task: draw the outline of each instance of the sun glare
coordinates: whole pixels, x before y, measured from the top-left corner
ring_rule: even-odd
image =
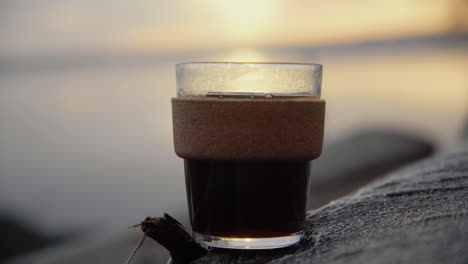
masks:
[[[268,33],[270,29],[277,5],[277,0],[234,0],[236,1],[228,0],[215,0],[214,3],[223,22],[224,22],[226,31],[226,36],[230,39],[233,44],[236,44],[251,40],[257,40],[260,35]]]

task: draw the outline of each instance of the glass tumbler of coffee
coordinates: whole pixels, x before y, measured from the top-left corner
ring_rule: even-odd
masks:
[[[301,239],[305,218],[311,161],[319,157],[322,150],[325,107],[325,101],[320,99],[322,72],[322,66],[317,64],[284,63],[193,62],[176,65],[177,87],[177,97],[172,99],[174,145],[176,154],[184,159],[187,195],[190,219],[195,239],[204,245],[223,248],[252,249],[265,249],[285,247],[296,243]]]

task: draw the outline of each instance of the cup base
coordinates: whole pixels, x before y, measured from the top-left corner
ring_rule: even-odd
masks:
[[[222,248],[231,249],[249,249],[253,250],[266,249],[270,249],[281,248],[293,245],[299,242],[302,237],[302,232],[295,233],[288,236],[275,237],[263,238],[241,238],[221,237],[211,236],[200,234],[196,232],[193,232],[193,235],[196,241],[201,244],[210,247]]]

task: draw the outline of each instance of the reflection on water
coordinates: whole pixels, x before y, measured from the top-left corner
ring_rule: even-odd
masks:
[[[413,53],[389,52],[384,56],[373,55],[353,56],[346,58],[330,58],[319,53],[307,53],[297,47],[279,51],[243,49],[220,54],[201,54],[159,59],[154,63],[116,67],[96,67],[0,75],[0,121],[2,125],[0,136],[0,166],[1,170],[0,201],[23,215],[35,216],[41,225],[52,230],[73,228],[109,219],[122,226],[137,222],[147,215],[161,215],[164,211],[184,220],[186,213],[185,190],[181,160],[174,155],[172,148],[170,97],[175,96],[175,75],[174,64],[183,60],[315,62],[325,64],[322,96],[327,102],[326,139],[331,140],[354,130],[378,127],[397,129],[419,134],[433,139],[443,148],[453,146],[467,110],[468,86],[467,76],[468,62],[468,50],[436,50]]]
[[[403,105],[417,109],[432,111],[455,112],[466,110],[466,103],[468,86],[466,74],[468,70],[468,53],[450,52],[439,54],[429,53],[400,56],[400,55],[367,59],[363,61],[350,61],[345,63],[329,65],[327,79],[331,88],[327,90],[330,96],[348,96],[352,98],[366,98],[394,104]]]

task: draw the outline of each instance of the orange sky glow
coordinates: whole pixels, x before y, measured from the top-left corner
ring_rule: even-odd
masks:
[[[160,1],[154,0],[116,1],[110,0],[94,1],[90,0],[72,1],[43,0],[38,2],[31,0],[1,2],[0,7],[3,11],[0,26],[0,54],[31,53],[106,52],[165,52],[217,48],[251,48],[261,46],[317,45],[402,37],[406,36],[439,34],[450,31],[454,20],[458,21],[458,30],[468,31],[468,20],[463,12],[468,10],[466,0],[331,0],[327,1],[311,0],[188,0]]]
[[[274,46],[322,44],[349,42],[371,39],[391,38],[415,35],[429,35],[442,33],[447,30],[449,1],[405,1],[401,0],[389,1],[355,1],[351,4],[343,1],[297,1],[259,0],[255,1],[245,0],[230,1],[226,0],[211,0],[213,1],[191,2],[192,6],[185,6],[180,16],[189,18],[169,25],[148,25],[132,32],[128,32],[125,45],[130,49],[147,50],[155,49],[174,50],[215,47],[260,46]]]

